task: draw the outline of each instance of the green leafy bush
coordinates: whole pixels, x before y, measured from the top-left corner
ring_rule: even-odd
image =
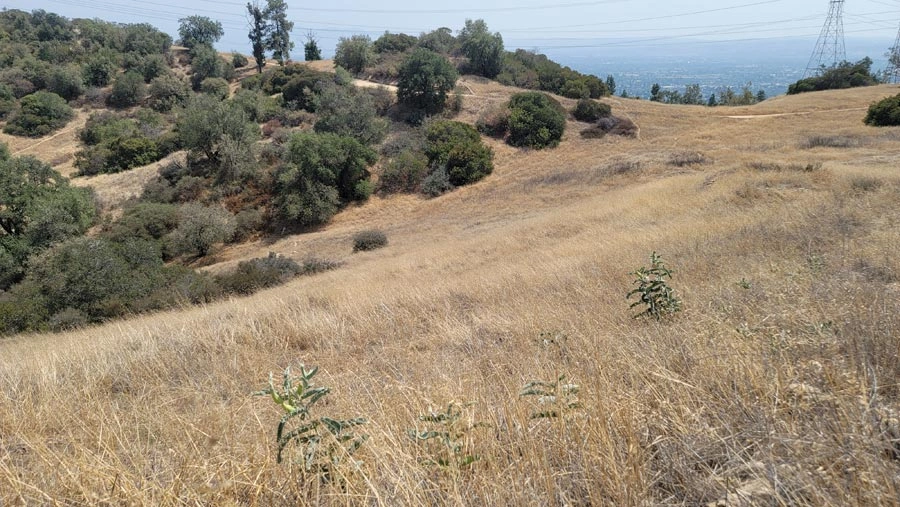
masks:
[[[552,61],[545,55],[520,49],[512,53],[506,53],[503,60],[503,69],[496,79],[503,84],[536,90],[540,90],[558,94],[578,99],[585,97],[595,99],[611,94],[608,87],[599,77],[591,75],[585,75]]]
[[[411,108],[422,111],[427,115],[442,111],[447,101],[448,94],[455,86],[458,76],[457,72],[447,58],[424,48],[417,48],[406,57],[399,71],[397,96],[399,103]]]
[[[233,216],[225,210],[216,206],[206,206],[196,203],[187,203],[181,207],[180,212],[179,225],[167,236],[175,252],[194,255],[201,257],[206,256],[215,244],[225,242],[231,239],[235,230],[235,224]]]
[[[889,97],[870,105],[864,121],[866,125],[875,126],[895,126],[900,125],[900,94]]]
[[[426,140],[425,153],[432,168],[441,167],[445,168],[451,184],[457,186],[473,183],[490,174],[493,169],[493,153],[491,149],[484,145],[478,132],[470,125],[459,122],[447,120],[433,121],[427,125],[425,134]]]
[[[218,282],[226,292],[240,294],[251,294],[262,289],[283,284],[292,279],[303,272],[303,268],[290,258],[279,256],[272,252],[266,257],[240,262],[235,271],[218,277]]]
[[[546,94],[538,92],[525,92],[514,95],[510,100],[509,135],[506,141],[511,145],[521,147],[530,147],[538,149],[557,146],[561,139],[565,128],[566,118],[564,110],[558,102]]]
[[[410,35],[401,33],[394,34],[387,32],[374,41],[373,46],[374,52],[379,54],[384,53],[402,53],[416,46],[418,42],[418,38]]]
[[[242,54],[237,52],[232,52],[232,65],[235,69],[240,68],[246,67],[249,63],[247,57]]]
[[[185,81],[173,75],[164,75],[153,79],[150,83],[149,88],[149,100],[148,105],[153,109],[160,112],[167,112],[178,106],[184,105],[187,101],[190,95],[190,87]]]
[[[134,106],[138,104],[144,98],[147,89],[142,75],[135,71],[129,71],[120,75],[115,79],[110,96],[107,100],[108,104],[114,107],[123,108]]]
[[[302,225],[317,225],[329,220],[343,203],[367,198],[371,188],[360,184],[368,181],[370,174],[368,169],[377,159],[376,153],[354,139],[329,133],[297,133],[290,138],[282,164],[275,176],[275,206],[280,218],[295,221]]]
[[[374,59],[374,52],[370,37],[366,35],[354,35],[349,38],[341,37],[336,47],[336,52],[334,58],[335,64],[345,69],[354,74],[360,74]]]
[[[387,245],[388,241],[386,234],[382,231],[378,230],[364,230],[353,235],[353,252],[369,251],[381,248]]]
[[[388,123],[385,119],[378,117],[374,101],[371,95],[354,87],[342,86],[334,84],[326,84],[315,99],[315,109],[317,113],[317,120],[314,126],[314,131],[322,133],[328,132],[353,138],[365,145],[377,144],[383,140],[388,130]]]
[[[815,91],[850,88],[875,85],[879,82],[877,76],[871,73],[871,66],[873,61],[867,57],[855,63],[844,61],[827,68],[823,66],[818,76],[802,79],[790,85],[787,92],[789,95]]]
[[[50,72],[47,85],[48,91],[55,93],[66,100],[74,100],[83,94],[85,90],[81,67],[71,64],[69,65],[54,67]]]
[[[228,81],[219,77],[211,77],[202,81],[200,87],[200,92],[211,96],[221,100],[227,99],[230,93],[230,87]]]
[[[465,25],[460,31],[458,38],[462,52],[469,60],[467,67],[472,73],[489,78],[494,78],[501,72],[504,54],[504,48],[502,36],[498,33],[490,33],[485,20],[466,20]]]
[[[20,100],[20,107],[11,117],[4,128],[5,133],[18,136],[35,137],[40,137],[48,134],[63,127],[74,117],[74,113],[63,98],[54,93],[40,91],[24,97]]]
[[[594,122],[603,117],[607,117],[611,115],[611,108],[609,105],[589,99],[580,99],[573,111],[573,115],[576,120],[587,122]]]

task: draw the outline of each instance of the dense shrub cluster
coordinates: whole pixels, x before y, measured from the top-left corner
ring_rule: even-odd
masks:
[[[448,94],[455,86],[458,76],[457,72],[447,58],[428,49],[422,48],[417,48],[408,55],[400,68],[397,95],[399,103],[412,109],[421,111],[427,115],[435,114],[443,110],[448,98]]]
[[[878,78],[871,71],[872,60],[867,57],[855,63],[844,61],[829,68],[822,67],[819,75],[813,77],[802,79],[789,86],[787,94],[795,94],[825,90],[867,86],[878,84]]]
[[[274,204],[280,218],[306,226],[324,224],[346,203],[368,199],[372,191],[369,168],[377,159],[376,153],[353,138],[330,133],[298,133],[292,135],[287,145],[283,160],[275,175]]]
[[[589,99],[580,99],[573,111],[573,115],[576,120],[587,122],[595,122],[601,118],[611,116],[611,108],[609,105]]]
[[[886,98],[871,105],[864,120],[867,125],[874,126],[895,126],[900,125],[900,94],[895,96]]]
[[[496,79],[503,84],[524,88],[545,91],[576,99],[587,98],[599,98],[610,94],[606,84],[597,76],[582,74],[567,67],[564,67],[541,54],[520,49],[512,53],[506,53],[503,62],[503,67]]]
[[[491,149],[484,145],[477,130],[470,125],[454,121],[444,120],[429,123],[426,127],[425,135],[426,139],[425,153],[432,168],[441,168],[446,171],[449,182],[455,186],[459,186],[473,183],[490,174],[493,170],[493,153]]]
[[[513,146],[541,149],[558,145],[565,129],[566,117],[565,111],[559,102],[546,94],[538,92],[525,92],[514,95],[509,102],[510,113],[508,122],[509,128],[508,143]]]
[[[131,117],[126,115],[106,112],[92,114],[81,131],[80,139],[87,146],[76,154],[75,166],[81,175],[93,175],[101,173],[114,173],[153,163],[177,148],[178,144],[167,130],[161,117],[152,111],[144,110]]]
[[[386,234],[382,231],[378,230],[364,230],[353,235],[353,252],[369,251],[381,248],[387,245],[388,241]]]
[[[21,98],[20,108],[13,113],[3,131],[12,135],[32,137],[40,137],[62,128],[74,117],[74,113],[63,98],[51,92],[39,91]]]

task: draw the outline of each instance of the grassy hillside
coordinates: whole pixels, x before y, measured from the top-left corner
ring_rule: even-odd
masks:
[[[559,149],[522,151],[491,140],[496,167],[492,176],[434,200],[408,195],[381,197],[345,209],[328,225],[311,233],[229,247],[216,255],[220,267],[272,251],[299,259],[309,253],[344,262],[341,268],[245,298],[141,317],[65,334],[21,336],[0,341],[0,504],[407,505],[770,505],[895,505],[900,497],[900,316],[900,263],[897,259],[900,136],[897,130],[866,128],[861,121],[870,102],[897,92],[893,85],[777,98],[747,109],[673,106],[614,98],[605,100],[640,127],[639,138],[581,139],[582,124],[571,122]],[[302,363],[322,367],[316,381],[334,390],[314,411],[335,418],[365,417],[370,421],[354,430],[370,437],[355,455],[356,468],[343,459],[334,484],[304,473],[297,463],[275,463],[275,427],[283,412],[268,399],[250,395],[264,386],[269,373]],[[660,253],[671,268],[685,310],[662,322],[633,318],[624,294],[632,288],[629,272],[646,263],[652,250]],[[466,407],[458,424],[460,455],[481,457],[468,467],[427,465],[445,456],[448,448],[412,441],[406,431],[430,429],[418,416],[445,409],[450,402]],[[529,381],[554,381],[561,375],[580,386],[579,405],[555,419],[530,419],[535,401],[518,395]],[[490,104],[508,99],[513,89],[468,78],[461,119],[471,122]],[[371,227],[386,231],[390,245],[374,252],[350,254],[352,234]],[[34,147],[34,155],[49,158],[61,155]]]

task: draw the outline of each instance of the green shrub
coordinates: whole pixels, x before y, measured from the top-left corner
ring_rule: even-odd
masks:
[[[452,185],[459,186],[473,183],[490,174],[493,169],[493,153],[491,149],[484,145],[478,132],[470,125],[459,122],[447,120],[430,122],[426,128],[426,142],[425,153],[429,160],[431,167],[444,167]]]
[[[72,100],[77,98],[83,94],[85,90],[81,68],[77,65],[55,66],[51,71],[49,75],[47,86],[48,91],[55,93],[66,100]]]
[[[389,160],[384,167],[382,174],[379,180],[380,188],[386,192],[415,192],[421,184],[428,171],[428,158],[423,153],[412,150],[405,150]]]
[[[261,230],[265,225],[265,214],[259,210],[251,208],[243,210],[235,215],[235,229],[234,240],[241,241],[248,239],[256,232]]]
[[[187,203],[181,207],[180,212],[179,225],[167,236],[175,252],[193,255],[200,257],[206,256],[215,244],[225,242],[231,239],[235,230],[235,224],[233,216],[225,210],[216,206],[205,206],[195,203]]]
[[[240,68],[246,67],[249,63],[247,57],[242,54],[237,52],[232,52],[232,65],[235,69]]]
[[[113,85],[111,93],[106,103],[114,107],[125,108],[137,105],[143,99],[146,94],[147,89],[142,75],[135,71],[127,71],[116,78]]]
[[[333,84],[327,84],[315,98],[315,108],[317,115],[317,120],[314,126],[315,132],[328,132],[353,138],[365,145],[377,144],[383,140],[388,130],[388,122],[378,116],[372,96],[353,87],[341,86]]]
[[[228,81],[222,78],[216,77],[204,79],[200,86],[200,92],[214,97],[220,100],[224,100],[227,99],[230,93],[230,87]]]
[[[275,175],[275,206],[281,218],[298,222],[302,225],[317,225],[328,221],[343,203],[367,198],[371,188],[360,184],[370,178],[369,168],[377,159],[377,153],[354,139],[333,134],[297,133],[291,137],[286,150],[283,163]]]
[[[235,271],[218,277],[218,282],[226,292],[238,294],[251,294],[262,289],[283,284],[292,279],[303,272],[303,268],[290,258],[277,255],[271,251],[267,257],[254,259],[239,263]]]
[[[464,26],[460,31],[458,38],[462,52],[469,60],[467,67],[472,73],[489,78],[494,78],[501,72],[504,54],[504,48],[502,36],[498,33],[490,33],[486,23],[481,19],[473,21],[467,19]]]
[[[455,86],[459,74],[447,58],[424,48],[417,48],[406,57],[399,71],[397,96],[399,103],[413,109],[422,111],[427,115],[435,114],[443,110],[447,100],[448,94]]]
[[[63,127],[74,117],[74,113],[63,98],[53,93],[40,91],[21,99],[20,107],[11,117],[4,128],[5,133],[18,136],[35,137],[40,137],[48,134]]]
[[[580,99],[573,111],[573,115],[576,120],[587,122],[594,122],[603,117],[607,117],[611,115],[611,108],[609,105],[589,99]]]
[[[545,91],[575,98],[585,97],[595,99],[611,94],[605,82],[596,76],[582,74],[569,68],[552,61],[545,55],[520,49],[512,53],[506,53],[503,60],[503,69],[496,79],[503,84],[530,89]]]
[[[509,134],[507,141],[511,146],[528,147],[539,149],[558,146],[565,128],[566,119],[564,110],[558,102],[546,94],[538,92],[525,92],[514,95],[510,101]]]
[[[366,35],[354,35],[349,38],[341,37],[337,45],[334,60],[335,64],[345,69],[354,74],[359,74],[374,61],[374,53],[370,37]]]
[[[823,67],[818,76],[802,79],[789,86],[787,94],[796,94],[815,91],[838,89],[844,89],[854,87],[870,86],[878,84],[878,77],[870,72],[873,61],[867,57],[855,63],[844,61],[827,68]]]
[[[895,126],[900,125],[900,94],[889,97],[870,105],[864,121],[866,125],[875,126]]]
[[[418,42],[418,38],[410,35],[401,33],[394,34],[387,32],[374,41],[373,46],[374,52],[379,54],[384,53],[402,53],[416,46]]]
[[[186,82],[174,75],[164,75],[153,79],[150,83],[149,88],[149,100],[148,105],[154,110],[161,112],[167,112],[178,106],[184,105],[187,101],[190,95],[190,87]]]
[[[366,230],[356,233],[353,237],[353,252],[369,251],[381,248],[387,245],[388,241],[386,234],[379,230]]]
[[[84,81],[87,85],[97,87],[105,87],[110,83],[115,72],[118,66],[108,52],[103,52],[94,55],[85,62],[82,67]]]

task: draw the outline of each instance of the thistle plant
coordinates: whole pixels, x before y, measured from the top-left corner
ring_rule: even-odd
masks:
[[[566,375],[560,375],[555,382],[532,381],[525,385],[519,395],[521,398],[530,397],[536,401],[537,408],[530,415],[530,419],[557,418],[566,413],[581,407],[578,397],[580,386],[574,383],[566,383]]]
[[[268,396],[286,412],[281,418],[277,428],[276,441],[278,447],[277,462],[282,463],[284,449],[293,442],[299,447],[299,462],[305,472],[316,474],[325,482],[335,480],[335,469],[346,460],[358,466],[359,462],[352,459],[353,453],[361,447],[369,436],[365,434],[357,435],[350,429],[368,422],[363,418],[340,420],[322,416],[314,417],[311,412],[312,407],[331,391],[327,386],[314,387],[311,381],[318,371],[317,367],[308,370],[301,364],[299,377],[294,377],[289,366],[283,372],[281,386],[276,387],[273,376],[270,372],[268,388],[253,394]]]
[[[635,315],[634,318],[649,316],[659,320],[664,316],[681,311],[681,301],[676,295],[674,289],[669,286],[666,280],[671,280],[673,272],[664,265],[661,257],[655,251],[650,255],[651,268],[641,267],[630,274],[635,276],[633,283],[638,286],[627,294],[626,299],[630,299],[634,296],[638,296],[638,300],[631,304],[630,308],[643,306],[644,310]]]
[[[484,423],[469,423],[463,420],[464,416],[464,409],[473,406],[469,404],[459,406],[451,401],[444,412],[430,412],[419,416],[419,421],[425,424],[426,428],[423,432],[416,429],[408,429],[409,436],[414,440],[428,447],[437,459],[423,459],[422,463],[428,465],[438,465],[442,467],[455,467],[459,469],[466,468],[482,458],[478,454],[468,454],[470,432],[475,428],[488,426]]]

